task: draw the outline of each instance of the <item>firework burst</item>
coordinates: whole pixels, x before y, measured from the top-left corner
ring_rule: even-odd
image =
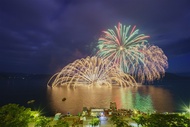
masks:
[[[144,60],[143,58],[144,64],[141,64],[136,67],[136,72],[134,74],[135,78],[136,76],[137,81],[142,82],[148,81],[151,82],[159,79],[165,75],[165,68],[168,68],[168,65],[167,58],[162,49],[157,46],[147,44],[147,45],[144,46],[141,51],[144,55]]]
[[[144,40],[150,36],[146,36],[143,34],[138,35],[139,30],[135,30],[135,25],[131,30],[131,26],[126,27],[125,24],[122,28],[122,24],[119,23],[117,28],[115,25],[116,32],[110,29],[107,30],[109,31],[103,31],[104,35],[103,37],[99,38],[98,46],[97,46],[99,50],[97,53],[97,55],[105,59],[109,59],[110,60],[114,63],[120,66],[120,69],[121,67],[123,71],[128,73],[131,68],[135,69],[135,64],[137,65],[142,63],[144,62],[143,60],[144,56],[142,52],[138,50],[148,41],[146,40]]]
[[[155,46],[151,46],[149,45],[147,40],[146,39],[150,36],[147,36],[143,34],[139,34],[139,30],[138,30],[135,25],[132,29],[131,26],[124,26],[123,27],[121,23],[118,23],[118,27],[115,26],[115,31],[111,29],[106,30],[108,31],[103,31],[103,36],[99,38],[97,56],[101,57],[101,58],[110,60],[111,61],[121,69],[122,71],[131,75],[138,79],[138,81],[143,82],[146,80],[148,81],[152,81],[155,79],[159,79],[164,72],[164,68],[168,66],[167,59],[167,57],[166,57],[161,49]]]
[[[106,85],[110,87],[113,85],[128,86],[134,86],[137,84],[136,83],[133,77],[129,75],[124,73],[110,62],[110,61],[99,58],[94,56],[95,57],[90,57],[79,59],[69,64],[63,68],[60,72],[55,74],[50,80],[48,84],[54,79],[53,84],[52,82],[52,87],[57,86],[61,86],[65,85],[69,87],[71,86],[75,87],[76,86],[82,85],[91,86],[95,86],[100,85],[98,86]]]

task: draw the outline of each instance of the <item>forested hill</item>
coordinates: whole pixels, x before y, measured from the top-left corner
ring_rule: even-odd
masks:
[[[157,85],[172,85],[170,84],[175,85],[179,85],[183,84],[188,85],[190,81],[190,76],[184,75],[186,76],[177,74],[169,73],[165,73],[165,76],[160,79],[153,82],[152,84]]]
[[[17,73],[0,73],[0,80],[7,79],[20,79],[24,80],[29,79],[48,79],[54,74],[33,74]],[[190,80],[190,76],[186,75],[178,74],[169,73],[165,73],[165,76],[160,79],[159,81],[163,81],[178,80]]]
[[[18,73],[0,73],[0,80],[8,79],[12,80],[10,79],[14,80],[12,79],[18,80],[19,79],[23,80],[32,79],[47,79],[51,77],[53,75],[49,74],[32,74]]]

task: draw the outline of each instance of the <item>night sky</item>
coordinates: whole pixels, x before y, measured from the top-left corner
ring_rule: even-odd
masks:
[[[165,71],[175,73],[190,73],[190,0],[109,0],[0,0],[0,72],[10,72],[33,73],[55,73],[74,60],[88,56],[92,56],[94,49],[103,30],[112,29],[120,22],[124,25],[136,25],[140,32],[150,36],[149,43],[159,46],[165,53],[168,58],[169,68]]]

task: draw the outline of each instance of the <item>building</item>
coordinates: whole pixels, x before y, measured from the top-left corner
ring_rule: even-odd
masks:
[[[110,102],[110,109],[113,111],[117,110],[117,107],[116,102]]]

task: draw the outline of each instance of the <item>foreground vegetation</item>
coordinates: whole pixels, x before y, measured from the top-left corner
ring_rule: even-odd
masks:
[[[154,114],[147,115],[149,114],[142,115],[139,115],[135,117],[132,118],[132,120],[134,120],[138,125],[142,125],[144,127],[190,127],[190,119],[188,119],[188,118],[184,116],[186,115],[176,114],[167,114],[154,113]]]
[[[56,122],[51,118],[50,118],[43,116],[40,115],[40,112],[36,111],[33,111],[29,108],[25,108],[24,106],[20,106],[17,104],[8,104],[1,107],[0,108],[0,127],[26,127],[30,126],[37,127],[69,127],[69,123],[63,120],[57,120]]]
[[[113,125],[115,125],[117,127],[134,127],[130,124],[135,122],[139,127],[190,127],[190,116],[189,112],[183,113],[184,114],[178,113],[145,113],[138,111],[136,111],[132,113],[131,116],[121,115],[117,113],[113,114],[110,120],[112,121]]]
[[[51,118],[43,116],[37,111],[33,111],[29,108],[24,107],[17,104],[8,104],[1,107],[0,108],[0,127],[69,127],[69,123],[68,120],[62,119],[55,120],[54,118]],[[143,113],[143,114],[140,113],[135,115],[131,117],[122,116],[117,114],[113,114],[110,120],[111,120],[112,124],[116,126],[117,127],[132,127],[129,123],[132,121],[137,122],[138,126],[145,127],[190,127],[190,120],[188,115],[182,114],[162,114],[158,113],[148,114]],[[89,124],[93,126],[99,125],[100,121],[98,118],[93,118],[90,122]],[[77,127],[80,123],[77,122],[79,121],[76,121],[72,123],[72,127]]]
[[[129,121],[124,118],[126,117],[114,115],[111,117],[111,121],[112,121],[115,126],[116,124],[116,127],[131,127],[133,126],[129,125]]]

